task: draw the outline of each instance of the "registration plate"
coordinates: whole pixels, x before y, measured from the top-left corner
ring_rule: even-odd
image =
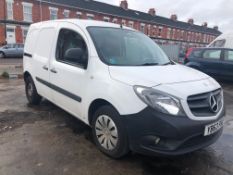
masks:
[[[206,126],[205,127],[204,136],[207,136],[213,134],[219,130],[223,127],[223,124],[224,120],[222,119],[223,120],[219,120],[219,121]]]

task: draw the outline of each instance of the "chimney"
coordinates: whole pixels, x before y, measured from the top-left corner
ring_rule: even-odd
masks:
[[[128,10],[128,4],[127,0],[121,0],[120,5],[120,7],[126,10]]]
[[[150,15],[155,16],[156,16],[156,12],[154,8],[150,8],[148,12]]]
[[[188,23],[192,25],[194,24],[194,20],[195,19],[191,18],[189,20],[188,18]]]
[[[208,23],[206,22],[204,22],[202,26],[204,27],[208,27]]]
[[[218,26],[214,26],[213,29],[218,30],[219,29]]]
[[[171,19],[174,21],[177,21],[178,18],[176,14],[172,14],[170,18]]]

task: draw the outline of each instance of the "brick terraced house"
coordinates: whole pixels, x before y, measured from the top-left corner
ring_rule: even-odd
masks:
[[[156,15],[155,9],[149,9],[148,13],[146,13],[128,8],[128,3],[126,0],[122,0],[119,7],[91,0],[65,0],[67,1],[59,0],[0,0],[0,45],[7,43],[23,43],[27,33],[29,25],[36,22],[55,19],[70,18],[74,18],[95,20],[99,20],[121,24],[131,27],[145,33],[157,42],[161,44],[179,44],[183,46],[205,46],[222,33],[217,28],[217,26],[209,28],[206,22],[201,26],[194,24],[194,20],[190,19],[186,22],[179,21],[177,15],[173,14],[170,18],[167,18]]]

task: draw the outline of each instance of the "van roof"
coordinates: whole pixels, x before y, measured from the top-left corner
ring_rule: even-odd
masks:
[[[75,19],[60,19],[58,20],[52,20],[40,22],[32,24],[31,27],[35,28],[39,28],[43,27],[44,24],[52,23],[63,22],[67,22],[75,24],[83,28],[90,27],[90,26],[103,27],[107,27],[118,28],[121,26],[118,24],[108,22],[92,20]],[[122,27],[125,29],[134,30],[134,29],[124,26]]]

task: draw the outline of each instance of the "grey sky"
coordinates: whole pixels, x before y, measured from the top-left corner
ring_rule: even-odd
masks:
[[[192,17],[196,24],[200,25],[204,22],[208,22],[208,27],[213,27],[214,25],[218,25],[220,31],[224,32],[233,31],[233,0],[128,0],[129,8],[134,9],[141,11],[147,12],[149,8],[155,8],[158,15],[168,17],[172,14],[177,14],[179,20],[183,21],[187,21],[187,19]],[[98,1],[116,5],[119,5],[120,0],[98,0]]]

